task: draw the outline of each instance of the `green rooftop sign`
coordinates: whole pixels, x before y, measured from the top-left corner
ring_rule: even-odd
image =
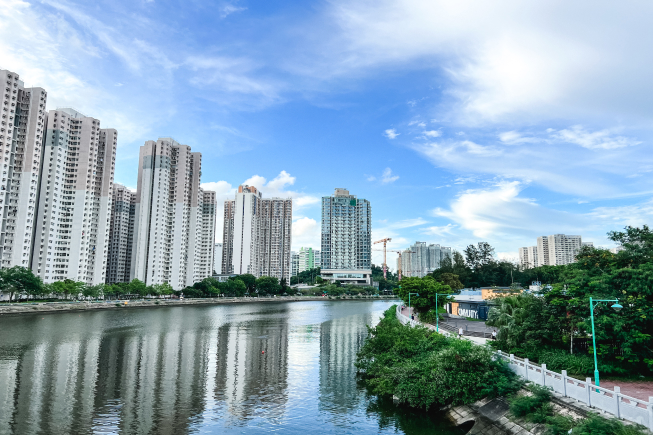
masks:
[[[357,200],[355,199],[351,199],[350,201],[350,205],[352,206],[356,206],[357,202]]]

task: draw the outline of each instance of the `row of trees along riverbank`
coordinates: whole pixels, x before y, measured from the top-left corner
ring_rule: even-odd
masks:
[[[606,304],[597,306],[594,311],[599,370],[608,375],[652,376],[653,369],[653,234],[647,225],[640,228],[631,227],[608,233],[608,237],[624,249],[616,253],[601,248],[583,247],[578,254],[576,263],[560,266],[544,266],[532,269],[520,270],[513,263],[494,260],[493,248],[486,243],[468,246],[464,256],[456,251],[452,260],[443,261],[442,267],[425,278],[404,278],[395,293],[407,304],[409,300],[423,321],[433,323],[437,310],[442,313],[444,304],[449,300],[446,295],[465,287],[496,286],[510,286],[515,293],[495,300],[487,324],[498,328],[498,340],[491,344],[501,350],[542,363],[555,370],[565,369],[573,375],[591,375],[594,370],[589,298],[600,299],[618,299],[623,308],[620,312],[615,312]],[[541,291],[534,293],[521,293],[521,283],[542,282]]]

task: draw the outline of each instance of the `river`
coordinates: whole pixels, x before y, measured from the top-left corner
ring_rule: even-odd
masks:
[[[0,434],[88,434],[92,433],[161,434],[209,433],[222,434],[257,434],[273,432],[284,434],[459,434],[440,415],[406,410],[368,396],[357,384],[354,364],[357,351],[367,335],[366,325],[373,325],[392,303],[384,301],[319,301],[311,302],[250,303],[227,305],[150,308],[13,316],[0,316]]]

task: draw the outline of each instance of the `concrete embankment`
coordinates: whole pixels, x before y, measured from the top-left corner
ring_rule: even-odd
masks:
[[[241,304],[242,303],[268,303],[314,301],[348,301],[346,302],[380,300],[395,301],[397,298],[379,297],[370,297],[330,299],[325,297],[299,296],[292,297],[287,296],[283,297],[270,297],[252,298],[248,297],[232,298],[215,298],[185,299],[181,300],[173,299],[116,300],[95,302],[59,302],[23,303],[0,304],[0,315],[21,315],[26,314],[97,310],[120,309],[147,308],[201,305]]]

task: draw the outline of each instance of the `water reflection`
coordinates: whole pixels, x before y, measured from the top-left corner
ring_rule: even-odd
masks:
[[[389,304],[384,302],[326,302],[314,302],[119,310],[0,318],[0,434],[23,434],[150,433],[154,434],[213,433],[257,433],[275,431],[286,433],[349,433],[354,432],[395,433],[395,428],[385,422],[389,417],[369,408],[371,400],[356,386],[354,362],[356,351],[367,335],[366,324],[374,324]]]

